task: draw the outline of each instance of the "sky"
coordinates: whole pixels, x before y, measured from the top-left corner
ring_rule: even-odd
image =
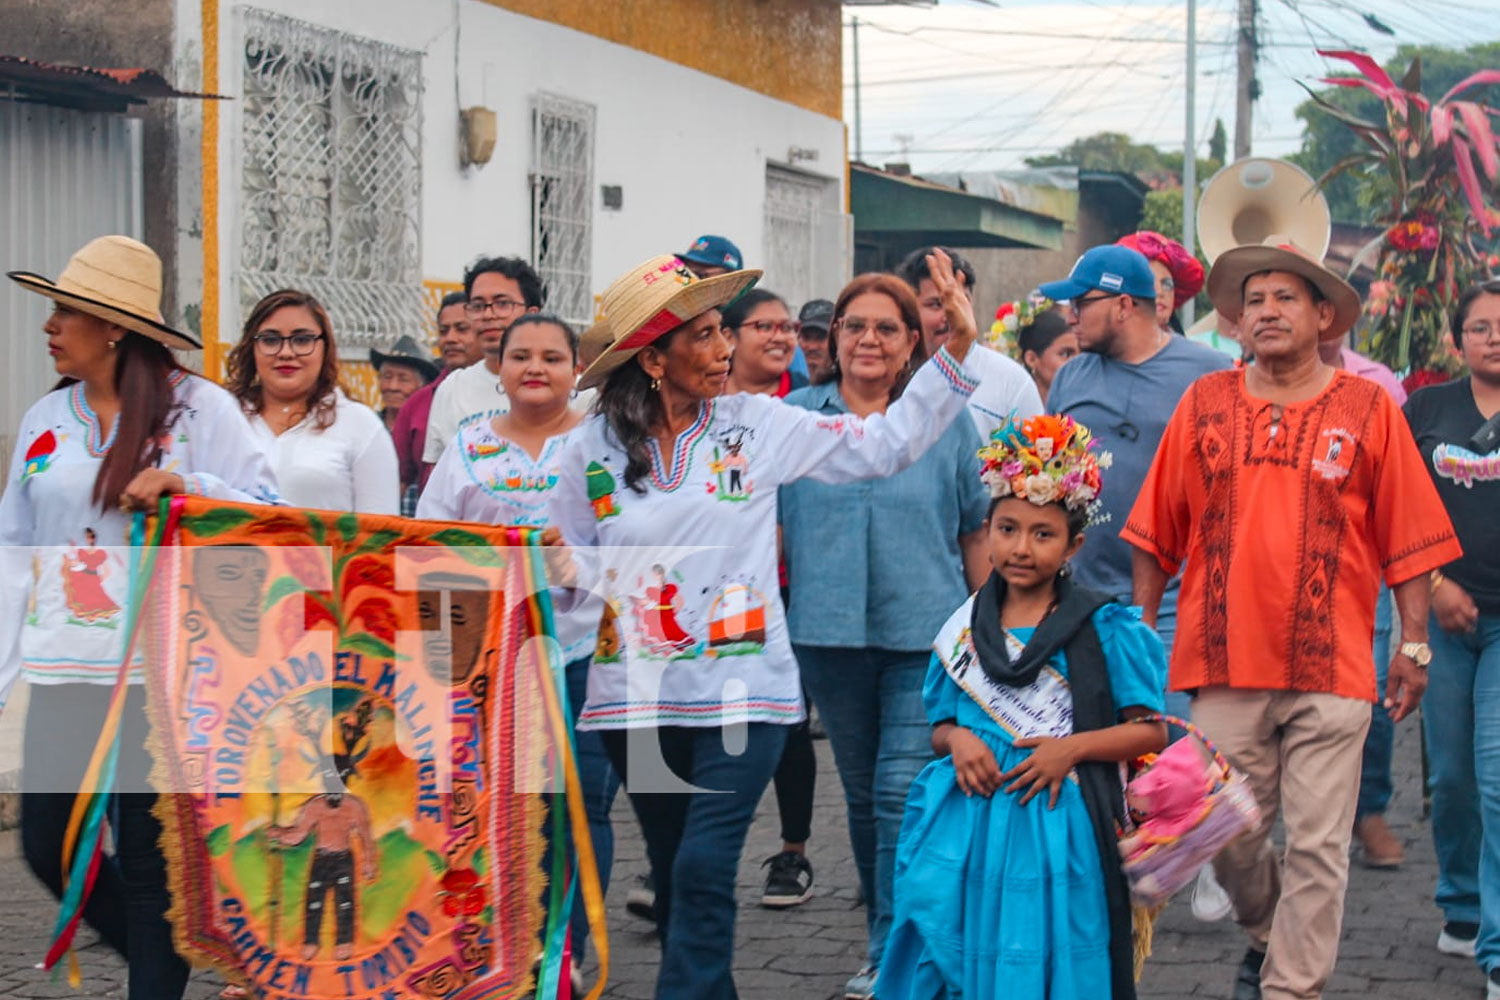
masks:
[[[1020,167],[1025,157],[1050,153],[1080,137],[1103,131],[1125,132],[1137,141],[1181,151],[1186,140],[1186,0],[941,0],[936,5],[848,4],[844,7],[844,101],[851,156],[856,155],[853,18],[859,18],[861,134],[864,161],[878,164],[907,159],[917,173]],[[1256,155],[1281,156],[1299,149],[1302,127],[1293,110],[1307,96],[1297,81],[1310,84],[1347,66],[1318,56],[1315,49],[1364,49],[1383,62],[1401,42],[1462,46],[1500,38],[1500,23],[1487,0],[1258,0],[1261,53],[1257,74],[1263,91],[1254,109],[1251,152]],[[1237,0],[1197,0],[1197,155],[1206,158],[1215,118],[1223,118],[1232,149]],[[1376,31],[1362,17],[1366,11],[1397,32],[1395,38]]]

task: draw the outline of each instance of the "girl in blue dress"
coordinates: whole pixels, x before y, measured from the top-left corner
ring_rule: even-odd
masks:
[[[1066,417],[1044,416],[998,428],[980,455],[992,498],[986,531],[994,571],[982,588],[952,615],[937,637],[923,695],[937,759],[923,770],[909,794],[896,860],[894,919],[876,992],[882,1000],[1006,997],[1010,1000],[1134,1000],[1131,909],[1117,851],[1117,823],[1124,819],[1119,764],[1166,746],[1165,724],[1129,721],[1162,711],[1166,666],[1162,644],[1134,610],[1069,582],[1065,563],[1079,548],[1110,456],[1096,452],[1088,430]]]

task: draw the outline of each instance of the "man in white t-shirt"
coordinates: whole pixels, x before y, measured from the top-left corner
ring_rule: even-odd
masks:
[[[482,360],[447,377],[434,393],[422,456],[424,463],[435,464],[465,418],[478,412],[502,413],[509,407],[499,380],[501,338],[512,322],[523,314],[538,312],[544,303],[545,294],[541,278],[528,263],[517,257],[481,257],[471,265],[464,275],[466,298],[464,308],[484,352]]]
[[[968,402],[968,410],[982,440],[987,441],[992,430],[1004,424],[1012,413],[1022,419],[1042,414],[1044,407],[1034,381],[1022,366],[1014,360],[976,343],[965,361],[966,368],[980,378],[980,384]],[[896,275],[909,284],[917,296],[927,354],[931,356],[948,340],[950,333],[939,293],[929,274],[926,257],[934,251],[934,247],[922,247],[909,254],[896,269]],[[943,248],[952,261],[954,272],[968,300],[971,313],[975,274],[972,264],[952,248]]]

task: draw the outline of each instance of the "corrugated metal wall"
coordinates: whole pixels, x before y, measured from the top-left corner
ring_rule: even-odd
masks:
[[[115,233],[142,239],[141,168],[141,122],[118,115],[79,112],[11,100],[0,94],[0,271],[29,270],[55,279],[73,252],[94,237]],[[8,468],[21,415],[56,381],[41,328],[52,306],[49,299],[25,291],[9,280],[0,282],[0,313],[5,362],[0,369],[0,468]]]

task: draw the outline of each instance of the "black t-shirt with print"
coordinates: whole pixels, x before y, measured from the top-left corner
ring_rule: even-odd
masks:
[[[1469,448],[1470,439],[1486,420],[1476,405],[1468,377],[1440,385],[1423,388],[1411,396],[1404,409],[1414,436],[1461,543],[1464,555],[1442,571],[1470,594],[1482,615],[1500,615],[1500,450],[1477,456]]]

